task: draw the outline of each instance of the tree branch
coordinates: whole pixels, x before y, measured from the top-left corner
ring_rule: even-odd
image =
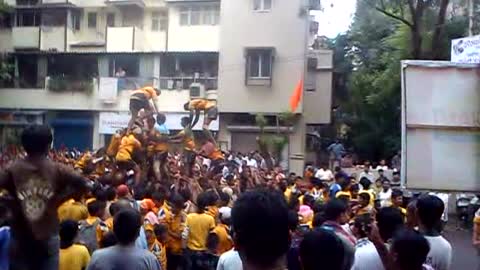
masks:
[[[399,21],[408,26],[411,28],[413,28],[413,24],[404,18],[401,17],[391,13],[381,8],[377,7],[375,7],[376,10],[389,17]]]

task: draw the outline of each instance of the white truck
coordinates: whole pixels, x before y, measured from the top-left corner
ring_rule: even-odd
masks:
[[[475,192],[480,191],[480,66],[476,64],[458,64],[446,61],[427,61],[407,60],[401,62],[402,69],[402,117],[401,121],[402,137],[402,169],[401,174],[403,185],[410,189],[444,191],[449,192]]]

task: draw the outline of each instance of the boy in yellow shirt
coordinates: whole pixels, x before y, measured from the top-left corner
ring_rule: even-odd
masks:
[[[164,181],[168,176],[166,165],[167,165],[168,149],[169,151],[168,140],[168,136],[163,134],[155,128],[155,118],[151,117],[147,120],[148,128],[149,128],[148,135],[147,155],[149,158],[155,177],[158,182]]]
[[[163,269],[167,269],[167,261],[168,263],[167,256],[167,249],[166,245],[168,236],[168,229],[166,225],[162,224],[158,224],[154,226],[154,232],[158,243],[161,249],[160,254],[160,261],[162,268]]]
[[[147,115],[151,115],[159,111],[156,104],[157,97],[161,94],[161,90],[148,86],[148,87],[144,87],[137,90],[133,91],[130,97],[130,102],[129,107],[131,114],[131,118],[128,124],[128,131],[132,128],[134,124],[137,119],[139,112],[143,109]]]
[[[122,138],[116,157],[117,166],[122,170],[126,172],[133,169],[135,174],[135,182],[136,184],[140,183],[141,171],[140,167],[133,159],[133,153],[141,149],[142,145],[139,140],[142,134],[140,127],[135,127],[132,133],[127,135]]]
[[[94,200],[87,204],[89,215],[86,219],[79,222],[79,242],[85,245],[88,249],[91,255],[100,245],[100,242],[104,234],[108,233],[108,228],[106,224],[102,221],[101,217],[104,217],[106,204],[104,201]]]
[[[155,231],[154,225],[150,224],[147,224],[144,226],[148,249],[152,254],[154,254],[157,259],[161,265],[162,269],[166,269],[167,264],[166,251],[165,246],[158,241],[157,238]],[[160,225],[158,226],[162,226],[164,225]]]
[[[193,173],[192,169],[195,162],[196,156],[196,147],[192,130],[190,124],[191,119],[188,117],[181,117],[181,123],[183,130],[176,135],[169,138],[170,143],[183,143],[183,158],[184,174],[189,177],[191,177]]]
[[[218,118],[218,110],[217,105],[215,100],[211,100],[200,98],[202,99],[194,99],[184,104],[184,109],[190,112],[189,118],[191,122],[189,126],[193,128],[199,120],[200,111],[204,111],[204,121],[202,127],[203,131],[209,140],[214,140],[213,136],[210,131],[209,128],[210,123]]]
[[[78,195],[73,198],[63,203],[57,210],[59,221],[63,221],[68,219],[71,220],[78,221],[86,219],[88,216],[88,210],[86,206],[82,203],[81,202],[81,195]]]
[[[216,234],[218,236],[219,242],[217,250],[217,254],[220,255],[232,249],[233,247],[233,241],[230,235],[230,226],[231,212],[231,208],[229,207],[223,207],[219,209],[220,215],[220,223],[216,226],[212,232]]]
[[[184,198],[175,192],[170,198],[170,202],[172,206],[170,214],[166,215],[164,221],[166,225],[168,230],[167,247],[167,261],[170,269],[176,269],[181,266],[183,257],[182,240],[182,234],[185,228],[185,224],[187,216],[184,211]]]
[[[71,220],[65,220],[60,224],[60,228],[59,232],[60,236],[60,243],[59,266],[59,270],[82,270],[86,268],[90,260],[90,256],[87,248],[83,245],[73,244],[76,238],[78,233],[78,222]]]
[[[119,130],[117,130],[115,134],[111,136],[110,142],[107,148],[106,153],[110,158],[115,158],[116,155],[119,149],[121,142],[122,139],[125,134],[125,130],[123,129]]]
[[[215,219],[210,215],[204,212],[205,211],[209,197],[208,193],[205,192],[200,194],[197,198],[197,207],[198,205],[197,213],[192,213],[187,215],[186,226],[183,236],[183,238],[186,242],[186,246],[189,253],[188,256],[188,265],[192,267],[192,269],[197,269],[198,259],[201,258],[202,253],[207,250],[207,238],[209,234],[215,227]]]

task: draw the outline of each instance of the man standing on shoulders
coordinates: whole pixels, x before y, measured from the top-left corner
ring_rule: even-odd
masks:
[[[23,132],[21,136],[22,145],[27,154],[26,158],[18,160],[8,168],[0,173],[0,191],[5,190],[10,203],[9,208],[12,212],[10,254],[11,269],[26,269],[53,270],[58,269],[59,261],[60,240],[58,235],[59,229],[59,223],[56,209],[65,201],[78,193],[86,193],[89,188],[88,182],[82,177],[69,168],[54,162],[47,158],[48,153],[53,137],[49,127],[37,125],[28,127]]]
[[[114,226],[113,231],[118,241],[118,244],[114,246],[96,251],[93,255],[87,270],[131,269],[140,270],[161,270],[160,264],[156,257],[147,250],[140,249],[135,246],[135,241],[139,234],[142,223],[141,216],[139,212],[133,209],[125,209],[116,214],[114,218]]]

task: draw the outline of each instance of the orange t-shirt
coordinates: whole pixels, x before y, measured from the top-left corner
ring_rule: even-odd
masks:
[[[199,110],[204,110],[209,109],[216,106],[215,102],[205,99],[194,99],[189,102],[189,108],[190,110],[194,109]]]
[[[156,98],[158,96],[154,88],[152,87],[144,87],[137,90],[133,91],[132,95],[139,94],[143,94],[146,98],[147,100]]]

